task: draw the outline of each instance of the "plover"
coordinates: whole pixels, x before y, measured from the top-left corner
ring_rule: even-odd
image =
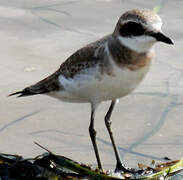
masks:
[[[20,95],[17,97],[21,97],[40,94],[44,94],[58,99],[62,101],[82,103],[91,103],[91,115],[89,128],[89,132],[98,164],[98,168],[102,170],[102,166],[96,142],[96,133],[94,126],[95,113],[99,104],[104,101],[111,101],[110,107],[104,119],[113,147],[116,159],[116,170],[121,170],[126,171],[126,169],[120,160],[119,154],[117,149],[115,143],[111,129],[111,114],[118,99],[127,95],[135,89],[143,79],[151,66],[151,61],[154,54],[153,50],[153,46],[155,43],[160,41],[169,44],[173,44],[172,40],[163,34],[161,29],[162,23],[161,18],[155,13],[150,10],[145,9],[145,10],[134,9],[126,12],[120,17],[114,30],[112,33],[78,50],[65,61],[55,73],[33,85],[27,87],[21,91],[9,95]]]

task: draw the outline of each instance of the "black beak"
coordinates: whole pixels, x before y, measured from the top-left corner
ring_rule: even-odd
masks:
[[[163,34],[164,33],[159,32],[158,33],[154,33],[150,35],[153,37],[158,41],[159,41],[169,44],[173,45],[174,44],[172,40],[168,37]]]

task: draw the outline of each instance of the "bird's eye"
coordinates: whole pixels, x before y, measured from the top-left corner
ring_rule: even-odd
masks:
[[[132,36],[139,36],[144,34],[145,30],[141,24],[135,22],[131,22],[131,21],[121,26],[120,31],[121,36],[127,36],[125,37]]]

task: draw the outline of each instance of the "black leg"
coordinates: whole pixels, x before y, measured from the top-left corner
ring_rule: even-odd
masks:
[[[92,104],[91,116],[91,120],[90,122],[89,131],[90,137],[92,142],[96,157],[98,166],[99,169],[102,170],[102,167],[100,159],[98,150],[96,142],[96,132],[94,128],[94,124],[95,112],[95,108]]]
[[[113,100],[111,103],[110,107],[105,117],[105,123],[110,137],[114,151],[117,163],[116,166],[116,171],[121,170],[125,172],[131,172],[130,170],[126,169],[122,163],[121,163],[118,151],[116,147],[115,142],[113,136],[113,134],[111,130],[111,125],[112,121],[110,120],[112,112],[113,112],[114,107],[116,103],[116,100]]]

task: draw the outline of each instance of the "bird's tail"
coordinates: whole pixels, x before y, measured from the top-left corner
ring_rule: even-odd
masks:
[[[19,95],[16,97],[21,97],[33,95],[34,95],[38,94],[34,92],[35,93],[31,92],[31,91],[29,87],[26,88],[21,91],[16,92],[8,95],[9,96]]]
[[[21,91],[16,92],[9,95],[9,96],[18,95],[20,95],[17,97],[32,96],[30,95],[42,94],[49,93],[49,92],[58,90],[60,87],[58,80],[58,76],[57,74],[53,74],[48,77],[31,86],[27,87]]]

